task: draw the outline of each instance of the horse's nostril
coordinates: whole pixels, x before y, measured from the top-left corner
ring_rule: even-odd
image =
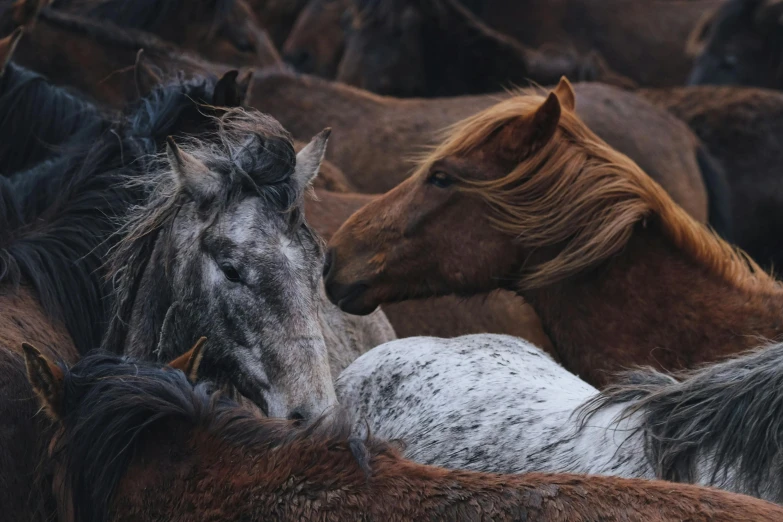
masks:
[[[306,415],[303,409],[296,408],[288,415],[287,419],[295,422],[300,423],[306,420]]]
[[[331,249],[327,251],[325,256],[323,269],[322,274],[325,279],[331,270],[333,257],[332,251]]]

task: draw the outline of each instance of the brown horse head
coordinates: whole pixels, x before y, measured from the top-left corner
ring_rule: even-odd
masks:
[[[692,32],[687,47],[687,52],[695,57],[694,65],[688,84],[746,85],[779,89],[783,86],[783,0],[729,0],[704,15]]]
[[[348,12],[349,0],[310,0],[300,14],[282,49],[285,61],[291,64],[300,72],[317,75],[328,78],[333,78],[336,74],[343,51],[344,45],[344,35],[342,27],[343,19]]]
[[[530,94],[513,97],[453,126],[444,142],[432,152],[410,179],[353,215],[333,237],[325,269],[328,295],[346,312],[367,313],[381,303],[446,294],[470,295],[500,288],[512,289],[524,296],[582,274],[616,255],[628,242],[637,226],[653,223],[676,246],[715,271],[738,279],[748,268],[726,243],[718,241],[671,200],[662,188],[629,159],[602,142],[575,114],[573,90],[564,79],[547,98]]]
[[[568,146],[560,129],[564,122],[573,124],[575,98],[570,84],[565,79],[545,98],[533,95],[514,97],[455,125],[450,131],[450,136],[423,162],[414,175],[385,195],[369,204],[351,217],[332,239],[325,269],[329,297],[344,310],[353,313],[369,313],[380,303],[434,295],[478,293],[511,286],[526,257],[546,255],[515,243],[513,234],[503,228],[490,210],[502,211],[501,202],[482,189],[509,184],[517,185],[539,169],[543,159]]]

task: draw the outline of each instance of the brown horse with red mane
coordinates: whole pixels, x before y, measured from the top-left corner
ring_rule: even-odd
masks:
[[[325,270],[328,295],[345,311],[365,314],[381,303],[446,294],[470,295],[499,288],[514,290],[534,307],[565,366],[596,386],[606,385],[610,372],[637,365],[650,365],[671,370],[691,367],[758,346],[762,339],[776,339],[783,331],[783,288],[744,254],[735,250],[689,216],[631,160],[604,144],[574,113],[574,93],[565,79],[547,98],[531,95],[513,97],[454,126],[448,138],[430,154],[411,178],[358,212],[333,236]]]
[[[655,481],[561,474],[496,475],[423,466],[402,458],[393,446],[380,440],[351,437],[349,420],[339,413],[306,427],[284,420],[262,418],[255,409],[243,408],[201,384],[194,386],[183,371],[98,353],[86,357],[70,370],[53,364],[28,345],[25,350],[29,378],[45,410],[59,426],[50,455],[57,480],[55,490],[61,521],[77,520],[198,522],[239,520],[398,521],[445,520],[459,521],[494,520],[668,522],[682,521],[745,522],[783,519],[783,508],[760,500],[714,489]],[[182,365],[190,375],[198,371],[198,347]]]

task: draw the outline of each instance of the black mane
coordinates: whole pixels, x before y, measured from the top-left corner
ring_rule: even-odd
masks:
[[[733,479],[734,485],[730,488],[758,497],[783,501],[783,344],[777,344],[719,363],[673,375],[647,369],[628,372],[623,383],[608,388],[585,405],[580,415],[583,427],[591,415],[613,405],[624,405],[622,417],[633,418],[645,440],[645,450],[660,479],[693,483],[701,479],[719,487]]]
[[[76,134],[87,131],[94,134],[103,121],[102,117],[96,107],[89,102],[63,88],[50,84],[47,79],[40,75],[10,62],[0,78],[0,128],[10,130],[0,142],[0,174],[8,176],[17,171],[28,168],[52,155]]]
[[[26,283],[32,285],[45,311],[52,317],[63,321],[80,352],[84,353],[98,346],[107,322],[109,290],[101,271],[109,250],[116,240],[114,235],[119,225],[116,220],[144,194],[127,184],[128,179],[139,176],[150,168],[152,158],[168,135],[188,131],[196,131],[205,118],[199,111],[196,101],[210,101],[215,80],[200,79],[161,87],[129,110],[127,117],[115,122],[104,122],[98,131],[77,134],[78,140],[70,140],[67,152],[56,159],[45,162],[28,171],[16,174],[12,180],[0,177],[0,283],[15,285]]]
[[[64,370],[62,417],[63,432],[57,440],[53,450],[55,465],[65,472],[65,481],[55,493],[61,506],[71,500],[76,510],[76,519],[86,522],[102,522],[107,520],[107,513],[116,488],[136,452],[141,439],[163,423],[175,422],[189,429],[203,429],[226,443],[234,446],[249,447],[261,452],[305,440],[328,447],[330,442],[339,441],[347,444],[357,460],[357,465],[369,474],[369,456],[386,450],[393,451],[383,442],[350,438],[350,419],[342,412],[335,412],[332,416],[323,418],[308,427],[299,427],[284,419],[262,419],[257,410],[244,408],[214,390],[208,383],[191,384],[182,372],[151,362],[140,362],[110,354],[95,352],[86,356],[70,370]]]

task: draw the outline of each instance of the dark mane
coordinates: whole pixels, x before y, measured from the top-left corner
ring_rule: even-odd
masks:
[[[291,180],[296,158],[291,137],[276,120],[257,111],[247,112],[241,109],[234,109],[214,120],[219,132],[179,141],[179,145],[223,177],[225,190],[211,210],[214,216],[234,200],[251,191],[264,199],[267,203],[283,210],[291,209],[297,202],[297,192]],[[138,288],[157,243],[170,244],[169,233],[178,209],[190,198],[175,178],[167,162],[162,160],[141,181],[144,187],[145,203],[133,209],[124,218],[123,237],[112,254],[108,269],[114,282],[116,300],[115,308],[103,346],[105,350],[121,352],[126,348],[128,328]],[[160,324],[149,324],[148,339],[159,339]],[[163,281],[159,290],[162,296],[167,290]],[[167,309],[169,304],[164,296],[162,305]]]
[[[163,423],[174,422],[189,429],[202,429],[230,445],[254,448],[261,452],[304,441],[326,447],[335,442],[347,443],[357,460],[357,465],[369,472],[368,461],[371,452],[393,451],[383,443],[350,438],[351,429],[348,417],[340,412],[304,428],[285,420],[262,418],[257,410],[244,408],[217,392],[207,383],[192,385],[182,372],[150,362],[139,362],[103,353],[94,353],[85,357],[69,371],[65,369],[62,431],[53,449],[56,465],[66,476],[56,493],[61,507],[71,501],[76,511],[75,520],[94,522],[105,521],[113,494],[136,451],[137,445],[142,437]]]
[[[11,130],[0,143],[0,173],[7,176],[45,159],[61,147],[78,132],[82,132],[88,127],[94,128],[102,123],[103,119],[94,105],[60,87],[52,85],[47,79],[40,75],[10,62],[0,78],[0,128]]]
[[[585,405],[580,413],[583,425],[594,413],[614,405],[624,405],[623,418],[633,417],[638,431],[644,435],[647,456],[661,479],[685,482],[696,482],[701,471],[702,479],[719,486],[733,473],[739,489],[755,496],[783,500],[783,344],[777,344],[724,362],[673,375],[664,374],[652,369],[642,369],[626,373],[624,383],[610,387]]]
[[[58,3],[58,7],[65,8],[74,7],[80,12],[90,17],[110,21],[122,27],[152,32],[166,31],[166,25],[172,22],[172,17],[183,10],[188,9],[200,8],[199,3],[186,0],[65,0]],[[213,22],[215,26],[219,25],[231,11],[237,0],[213,0],[215,15]]]
[[[198,80],[161,87],[129,110],[127,117],[115,123],[106,122],[93,132],[84,132],[70,142],[67,152],[56,159],[43,163],[28,171],[18,173],[13,180],[0,177],[0,283],[16,285],[24,282],[33,286],[44,309],[53,318],[62,319],[80,352],[85,353],[99,344],[106,326],[109,290],[100,272],[119,226],[116,219],[137,201],[142,193],[125,182],[148,170],[153,157],[166,136],[191,127],[203,118],[195,102],[210,99],[215,80]]]

